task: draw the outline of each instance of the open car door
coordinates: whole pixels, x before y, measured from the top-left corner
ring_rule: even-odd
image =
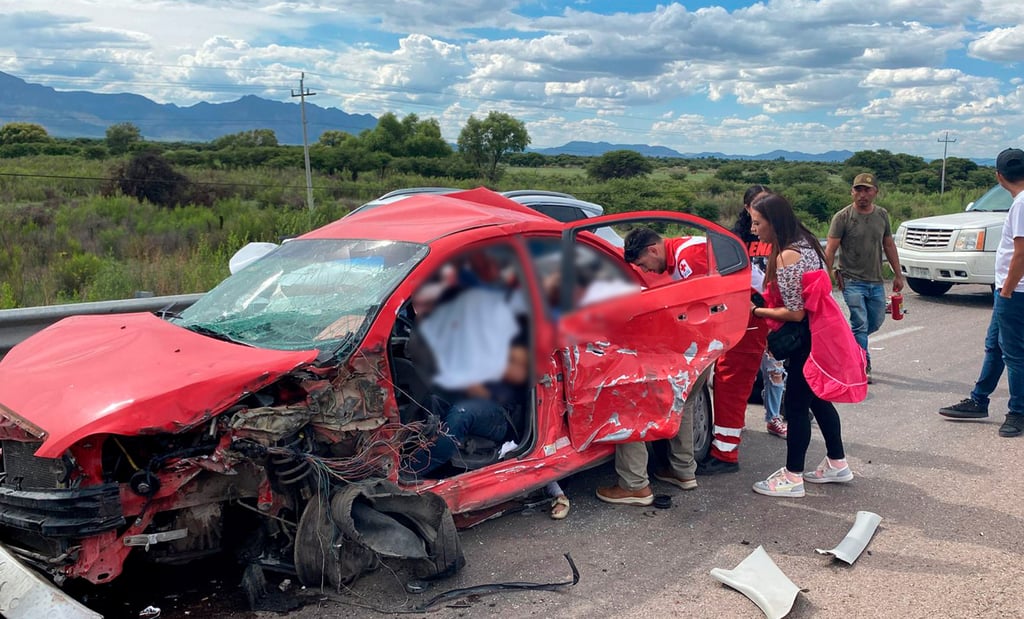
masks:
[[[685,404],[698,379],[722,353],[736,344],[744,335],[749,317],[751,274],[746,252],[740,240],[720,226],[693,216],[666,212],[642,212],[600,217],[565,226],[562,238],[561,305],[558,347],[571,442],[580,451],[594,443],[644,442],[676,435]],[[707,271],[675,282],[658,276],[647,277],[648,288],[584,305],[578,303],[580,286],[594,286],[588,266],[579,264],[579,244],[594,242],[579,232],[609,225],[623,232],[625,227],[655,226],[666,239],[674,236],[705,237]],[[606,255],[632,278],[638,276],[622,258],[621,249],[605,248]]]

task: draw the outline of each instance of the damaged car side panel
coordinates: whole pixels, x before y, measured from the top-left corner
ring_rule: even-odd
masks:
[[[749,271],[741,270],[723,276],[715,272],[646,289],[634,295],[607,300],[569,314],[559,322],[559,357],[564,384],[570,438],[575,448],[581,451],[596,443],[617,443],[671,438],[677,433],[684,405],[698,379],[724,351],[732,347],[745,334],[749,301]]]

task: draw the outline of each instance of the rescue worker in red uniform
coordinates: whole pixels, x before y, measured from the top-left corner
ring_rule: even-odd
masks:
[[[651,229],[639,228],[629,233],[624,242],[624,259],[645,271],[670,275],[674,281],[708,274],[708,248],[705,237],[700,236],[665,239]],[[648,477],[648,451],[645,442],[616,444],[615,467],[618,478],[616,485],[598,487],[596,497],[607,503],[642,506],[652,505],[654,498]],[[695,472],[696,464],[693,451],[692,418],[682,418],[677,435],[669,440],[668,463],[653,473],[656,479],[669,483],[683,490],[691,490],[697,487]]]
[[[708,475],[734,472],[738,470],[739,447],[745,422],[746,406],[764,355],[769,328],[765,320],[751,316],[746,334],[734,347],[719,357],[715,367],[713,396],[714,416],[713,438],[709,456],[697,464],[696,475]],[[752,269],[752,291],[760,292],[763,282],[765,261],[771,250],[770,244],[763,243],[750,232],[751,220],[749,209],[755,198],[770,191],[762,185],[754,185],[745,192],[743,208],[732,231],[746,242]]]

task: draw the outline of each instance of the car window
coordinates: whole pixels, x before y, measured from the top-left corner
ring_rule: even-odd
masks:
[[[575,207],[557,205],[541,204],[529,204],[530,207],[537,211],[558,221],[565,223],[576,221],[586,218],[586,214],[579,208]]]
[[[639,290],[639,284],[622,262],[616,260],[588,245],[578,241],[575,246],[575,267],[576,278],[573,297],[573,309],[616,296]],[[527,247],[533,263],[537,283],[551,316],[558,313],[561,278],[562,252],[561,239],[556,237],[537,237],[527,239]]]
[[[967,211],[976,212],[1005,212],[1009,211],[1013,198],[1008,191],[999,185],[996,185],[968,207]]]

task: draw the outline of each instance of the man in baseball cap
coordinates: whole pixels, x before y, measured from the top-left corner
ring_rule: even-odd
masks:
[[[882,258],[883,251],[894,273],[892,293],[900,292],[905,284],[901,271],[897,251],[892,235],[890,219],[885,209],[873,203],[878,191],[877,178],[872,172],[856,174],[851,187],[852,203],[838,212],[831,220],[825,253],[829,268],[836,267],[836,278],[850,312],[851,328],[858,344],[866,351],[868,382],[871,383],[871,358],[868,349],[868,336],[879,329],[885,318],[886,295],[884,285]]]
[[[868,187],[878,189],[877,181],[874,175],[870,173],[862,173],[857,175],[854,179],[852,186],[855,190],[858,187]]]
[[[1014,198],[1004,223],[995,258],[995,295],[992,315],[986,339],[985,355],[981,372],[969,397],[956,404],[939,409],[939,414],[954,419],[975,419],[988,417],[988,398],[998,382],[1004,366],[1008,377],[1009,397],[1006,419],[997,432],[1002,437],[1016,437],[1024,434],[1024,151],[1010,147],[998,154],[996,161],[996,179]]]
[[[1016,148],[1008,148],[1003,151],[997,156],[996,165],[996,171],[1006,179],[1010,179],[1020,175],[1024,170],[1024,151]]]

